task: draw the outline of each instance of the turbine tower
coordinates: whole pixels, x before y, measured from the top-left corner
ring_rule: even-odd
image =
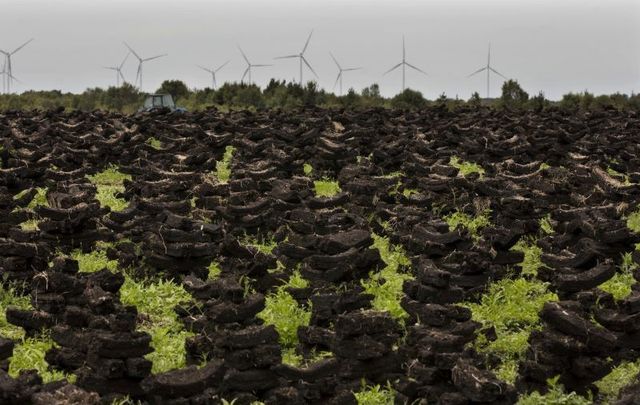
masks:
[[[125,41],[124,44],[129,50],[138,60],[139,61],[136,76],[136,80],[134,84],[139,82],[139,89],[142,90],[142,67],[144,62],[146,62],[162,57],[167,56],[167,54],[163,54],[147,58],[141,58]]]
[[[130,51],[125,57],[119,66],[107,67],[103,67],[106,69],[112,70],[116,72],[116,87],[120,87],[120,78],[122,78],[122,81],[124,85],[127,81],[122,73],[122,68],[128,58],[130,54]]]
[[[332,53],[330,53],[331,56],[337,67],[339,71],[338,75],[334,84],[334,90],[339,81],[340,87],[339,85],[340,91],[340,95],[342,95],[343,91],[342,81],[343,77],[343,72],[349,71],[353,71],[362,69],[361,67],[351,68],[342,68]]]
[[[403,35],[402,48],[402,61],[384,73],[383,76],[391,72],[401,66],[402,66],[402,91],[406,90],[405,89],[405,85],[406,67],[407,66],[425,75],[428,75],[424,71],[414,66],[408,62],[406,60],[405,39]]]
[[[252,67],[260,67],[273,66],[269,64],[252,64],[247,57],[239,45],[238,44],[238,48],[241,53],[247,64],[247,67],[243,74],[242,78],[241,79],[241,83],[243,83],[245,78],[248,73],[249,84],[251,84],[251,71]]]
[[[12,56],[28,44],[34,40],[32,38],[11,52],[0,50],[0,54],[1,53],[5,55],[5,60],[3,70],[2,72],[4,77],[3,84],[4,89],[7,93],[11,93],[11,85],[13,81],[19,81],[13,76],[11,57]]]
[[[504,78],[504,79],[508,79],[506,77],[491,67],[490,62],[491,49],[491,45],[489,42],[488,50],[488,54],[487,65],[484,67],[479,69],[468,76],[466,77],[471,77],[481,72],[486,70],[487,74],[486,82],[487,88],[487,99],[489,99],[490,95],[490,73],[492,72]]]
[[[295,54],[277,57],[274,59],[284,59],[299,58],[300,83],[301,87],[303,83],[303,62],[307,66],[314,75],[318,78],[318,76],[314,70],[304,56],[304,52],[305,52],[309,44],[311,37],[313,33],[313,29],[309,35],[305,44],[302,50],[299,54]]]
[[[209,69],[202,66],[197,66],[201,69],[210,73],[212,78],[212,89],[215,89],[217,84],[216,83],[216,73],[229,63],[229,61],[227,61],[216,69],[215,68]]]

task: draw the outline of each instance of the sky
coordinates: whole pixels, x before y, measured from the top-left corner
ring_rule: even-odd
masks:
[[[274,64],[253,70],[253,82],[264,87],[271,77],[298,81],[299,68],[297,59],[273,60],[278,56],[300,53],[311,30],[314,34],[304,55],[319,76],[317,83],[326,90],[333,90],[338,71],[329,54],[334,54],[343,67],[364,67],[360,70],[344,73],[344,91],[350,87],[359,90],[377,82],[383,95],[392,96],[402,89],[401,69],[382,75],[402,60],[402,35],[406,40],[407,62],[425,71],[427,76],[407,68],[406,86],[420,91],[429,99],[443,94],[466,99],[475,91],[486,96],[486,75],[466,76],[487,64],[487,46],[491,43],[491,66],[506,77],[516,79],[531,95],[543,91],[549,99],[560,99],[562,94],[587,90],[596,94],[640,92],[640,0],[265,0],[0,0],[0,49],[10,51],[30,38],[36,39],[12,57],[13,75],[23,83],[13,85],[16,93],[29,89],[80,92],[90,87],[115,85],[115,73],[102,67],[118,65],[127,54],[126,40],[142,58],[168,53],[165,57],[145,63],[143,70],[143,91],[154,91],[164,79],[181,79],[191,88],[211,87],[211,76],[196,65],[215,67],[230,61],[218,74],[218,81],[239,81],[246,66],[237,46],[241,46],[253,64]],[[126,79],[133,82],[138,62],[131,55],[122,69]],[[496,75],[491,77],[491,96],[498,96],[503,79]],[[316,79],[306,68],[303,79]]]

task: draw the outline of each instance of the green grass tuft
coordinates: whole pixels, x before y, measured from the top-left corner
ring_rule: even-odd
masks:
[[[48,334],[44,333],[39,336],[31,338],[24,339],[14,347],[13,355],[10,359],[9,370],[9,375],[13,377],[17,377],[21,371],[35,369],[42,378],[44,383],[67,379],[73,381],[75,377],[56,370],[49,370],[49,366],[45,359],[46,352],[54,346],[54,343]]]
[[[538,392],[537,391],[520,397],[516,405],[588,405],[592,404],[592,400],[581,396],[574,392],[566,393],[563,386],[557,383],[558,377],[547,380],[550,387],[549,391],[543,395]]]
[[[542,248],[538,247],[534,239],[529,239],[521,238],[512,248],[512,250],[520,251],[524,253],[524,259],[521,265],[522,267],[522,274],[527,275],[536,276],[539,268],[544,265],[541,260]]]
[[[478,173],[482,178],[485,172],[485,170],[479,165],[475,163],[462,161],[457,156],[452,156],[449,161],[449,165],[458,169],[459,169],[459,174],[466,177],[470,174],[474,173]]]
[[[241,242],[243,245],[252,247],[256,249],[260,252],[266,254],[272,254],[273,250],[277,247],[277,243],[272,239],[267,238],[261,241],[252,236],[246,235]]]
[[[338,182],[327,178],[323,178],[322,180],[314,181],[314,185],[315,195],[318,197],[331,197],[341,192],[341,189]]]
[[[306,176],[310,176],[313,172],[313,168],[310,163],[305,163],[303,166],[303,171]]]
[[[384,389],[381,385],[369,386],[364,386],[360,392],[354,392],[358,405],[393,405],[395,402],[395,392],[389,383]]]
[[[217,179],[220,183],[227,183],[231,176],[231,169],[230,167],[233,156],[235,149],[232,145],[228,145],[225,149],[222,160],[216,162],[216,170],[214,174]]]
[[[604,403],[614,403],[621,389],[629,385],[635,381],[640,372],[640,359],[635,362],[624,362],[615,367],[610,373],[595,383],[599,390],[599,395],[603,396]]]
[[[613,277],[599,286],[599,289],[608,292],[613,295],[615,300],[622,300],[629,296],[632,292],[632,285],[636,283],[633,273],[638,266],[633,260],[631,252],[628,252],[623,255],[623,260],[620,266],[620,271],[616,273]]]
[[[80,272],[91,273],[107,268],[110,272],[116,272],[118,269],[118,264],[117,260],[111,260],[107,258],[106,251],[101,249],[97,249],[89,253],[83,253],[79,250],[75,250],[70,254],[71,258],[78,261],[79,269]]]
[[[631,230],[636,233],[640,233],[640,209],[632,213],[627,216],[627,227]]]
[[[126,191],[123,184],[125,180],[131,180],[131,176],[127,174],[120,172],[116,166],[112,165],[101,172],[91,176],[87,176],[91,182],[97,187],[96,198],[103,207],[108,207],[113,211],[120,211],[128,207],[128,202],[121,198],[116,197],[116,194]]]
[[[24,335],[24,331],[21,327],[8,323],[6,316],[6,309],[9,307],[16,307],[25,310],[33,309],[28,295],[24,296],[18,295],[15,287],[0,284],[0,336],[14,340],[21,339]]]
[[[33,198],[28,205],[27,208],[32,209],[34,209],[38,206],[49,206],[46,195],[47,193],[47,189],[38,187],[36,195]]]
[[[386,265],[379,273],[371,273],[367,280],[361,280],[361,284],[367,293],[374,295],[372,304],[373,308],[382,311],[387,311],[395,318],[401,320],[409,316],[400,304],[401,299],[403,295],[402,288],[404,281],[414,278],[409,274],[399,272],[400,266],[408,266],[411,264],[409,259],[401,246],[392,246],[388,238],[372,234],[374,241],[372,248],[378,249],[382,259]]]
[[[479,231],[483,228],[491,225],[490,218],[491,210],[487,209],[474,217],[470,215],[458,210],[444,217],[444,219],[449,226],[450,230],[454,230],[459,226],[461,226],[469,231],[470,235],[474,240],[478,240],[480,237]]]
[[[213,280],[219,278],[221,274],[222,270],[219,266],[219,264],[215,261],[213,261],[208,267],[208,280]]]
[[[185,340],[194,333],[184,330],[184,326],[178,319],[173,307],[181,303],[190,302],[194,299],[182,286],[176,284],[172,281],[145,281],[139,282],[134,280],[129,276],[125,274],[125,282],[120,290],[121,301],[127,305],[135,305],[140,313],[149,318],[139,325],[138,329],[149,333],[152,338],[151,344],[155,351],[144,356],[153,362],[152,373],[160,373],[186,366],[186,358]]]
[[[502,364],[495,370],[498,377],[512,384],[517,376],[517,365],[528,347],[528,338],[531,331],[539,326],[539,313],[545,302],[558,300],[557,294],[547,291],[548,284],[535,280],[530,281],[523,278],[511,279],[507,278],[491,284],[487,293],[483,295],[479,303],[469,303],[463,304],[471,309],[473,320],[480,322],[484,328],[494,327],[498,338],[493,341],[488,341],[483,334],[479,334],[474,345],[479,352],[487,352],[495,354],[502,359]]]
[[[551,220],[551,216],[549,213],[548,215],[540,219],[539,222],[540,228],[544,234],[549,235],[553,233],[554,233],[553,224],[552,226]]]
[[[153,149],[160,150],[162,149],[162,142],[156,138],[154,137],[149,137],[146,141],[146,143],[150,145]]]

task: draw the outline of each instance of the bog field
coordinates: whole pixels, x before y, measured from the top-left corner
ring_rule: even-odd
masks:
[[[551,107],[541,112],[462,107],[455,111],[432,107],[416,112],[382,109],[351,111],[319,109],[176,113],[161,111],[132,115],[102,112],[7,112],[0,114],[0,404],[6,404],[483,404],[636,404],[640,395],[640,251],[640,115],[612,110],[573,113]]]

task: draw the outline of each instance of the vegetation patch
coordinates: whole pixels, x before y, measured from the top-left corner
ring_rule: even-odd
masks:
[[[220,267],[218,262],[214,261],[213,260],[208,267],[208,280],[213,280],[218,278],[221,274],[222,270]]]
[[[14,340],[21,339],[24,335],[24,329],[9,323],[6,318],[6,309],[9,307],[16,307],[20,309],[27,310],[33,309],[28,295],[24,296],[18,295],[16,287],[0,284],[0,336]]]
[[[613,277],[602,284],[598,288],[611,294],[612,294],[615,300],[622,300],[629,296],[632,292],[632,285],[636,283],[633,273],[638,266],[633,260],[631,253],[628,252],[623,255],[623,260],[620,266],[620,271],[616,273]]]
[[[401,320],[409,316],[400,304],[403,293],[402,288],[404,281],[414,278],[409,274],[400,272],[400,266],[410,266],[410,261],[401,246],[395,246],[391,244],[388,238],[372,234],[374,241],[372,248],[378,249],[382,259],[386,265],[382,270],[376,273],[371,273],[367,280],[362,280],[361,283],[366,293],[374,295],[372,305],[375,310],[387,311],[395,318]]]
[[[118,271],[118,264],[117,260],[111,260],[108,258],[105,250],[98,248],[97,249],[88,253],[84,253],[80,250],[74,250],[70,255],[72,259],[78,261],[79,269],[80,272],[91,273],[107,268],[109,271],[114,272]]]
[[[566,393],[563,386],[557,382],[560,376],[558,376],[548,380],[549,390],[546,394],[543,395],[536,391],[530,394],[521,396],[517,403],[517,405],[586,405],[592,404],[592,400],[579,395],[576,392]]]
[[[309,283],[301,277],[299,273],[294,272],[288,282],[278,287],[276,291],[266,296],[264,310],[257,314],[257,317],[261,319],[268,325],[274,325],[279,335],[279,340],[283,350],[283,362],[292,362],[295,366],[302,359],[295,354],[295,348],[298,343],[298,337],[297,332],[299,327],[309,325],[311,314],[311,309],[300,306],[290,293],[285,290],[290,287],[299,288],[305,288]]]
[[[310,176],[313,172],[313,168],[310,163],[305,163],[303,166],[303,171],[306,176]]]
[[[607,167],[607,174],[608,174],[612,177],[613,177],[622,182],[624,186],[628,186],[632,184],[628,175],[624,173],[621,173],[617,171],[611,167]]]
[[[539,222],[540,228],[544,234],[549,235],[553,233],[554,233],[553,224],[552,226],[551,219],[551,214],[546,214],[548,215],[542,218],[541,218]]]
[[[91,182],[97,187],[96,198],[103,207],[108,207],[113,211],[120,211],[124,209],[128,206],[128,202],[125,199],[117,197],[116,195],[125,191],[124,180],[131,180],[131,176],[127,174],[120,172],[116,166],[112,165],[103,171],[94,175],[87,176]]]
[[[479,231],[483,228],[491,225],[490,216],[491,212],[489,209],[485,209],[479,214],[475,216],[470,215],[458,210],[444,217],[444,219],[447,223],[451,231],[455,230],[459,226],[460,226],[468,230],[471,236],[475,240],[480,239]]]
[[[632,213],[627,216],[627,227],[631,230],[636,233],[640,233],[640,209],[638,209],[638,210]]]
[[[341,192],[341,189],[338,182],[325,177],[322,180],[314,181],[314,185],[315,195],[318,197],[331,197]]]
[[[380,385],[365,386],[363,382],[363,389],[359,392],[354,392],[358,405],[393,405],[395,402],[395,392],[389,383],[384,387]]]
[[[512,250],[524,252],[524,258],[521,264],[522,270],[522,274],[525,275],[536,276],[539,268],[544,265],[541,260],[542,249],[537,244],[535,239],[529,238],[521,238],[512,248]]]
[[[156,138],[154,137],[149,137],[146,141],[146,143],[150,145],[153,149],[160,150],[162,149],[162,142]]]
[[[160,280],[156,281],[144,280],[140,282],[136,281],[128,275],[125,275],[125,282],[120,290],[120,297],[123,304],[136,306],[140,314],[147,318],[139,324],[138,329],[150,334],[152,339],[151,345],[155,350],[144,357],[153,362],[152,373],[160,373],[179,368],[185,367],[186,362],[185,340],[194,334],[186,330],[178,318],[173,308],[179,304],[193,301],[191,295],[181,286],[169,281]]]
[[[277,243],[271,238],[264,238],[263,240],[259,240],[252,236],[246,235],[243,241],[241,242],[243,245],[252,247],[256,249],[260,252],[266,254],[272,254],[273,250],[277,247]]]
[[[36,337],[24,339],[14,347],[13,355],[10,359],[9,370],[9,375],[15,378],[24,370],[30,370],[35,369],[42,378],[44,383],[67,379],[73,381],[75,378],[61,371],[54,370],[50,370],[48,364],[45,359],[46,352],[54,346],[54,342],[47,333],[43,333]]]
[[[216,170],[214,174],[217,179],[219,183],[227,183],[231,176],[231,167],[230,167],[233,156],[235,149],[232,145],[228,145],[225,149],[222,160],[216,161]]]
[[[539,326],[539,314],[545,302],[558,300],[557,294],[548,291],[548,284],[535,280],[527,280],[523,278],[505,278],[490,285],[488,292],[483,295],[479,303],[469,303],[463,304],[471,309],[473,319],[483,324],[483,329],[493,327],[498,338],[493,341],[487,340],[484,334],[479,333],[475,342],[476,349],[480,352],[493,353],[502,359],[501,365],[495,370],[497,376],[506,382],[513,383],[517,375],[517,365],[526,351],[530,332]]]
[[[471,174],[476,173],[480,175],[481,178],[484,175],[485,171],[480,165],[475,163],[463,161],[456,156],[452,156],[449,161],[449,165],[458,169],[459,170],[459,174],[465,177]]]
[[[634,382],[640,373],[640,359],[635,362],[624,362],[615,367],[610,373],[594,384],[599,388],[599,393],[603,398],[603,403],[614,403],[621,389]]]

